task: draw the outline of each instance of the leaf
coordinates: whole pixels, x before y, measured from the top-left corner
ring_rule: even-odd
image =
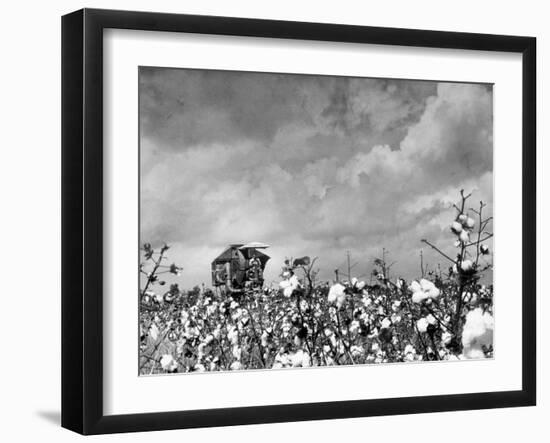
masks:
[[[305,256],[300,258],[295,259],[293,265],[294,267],[301,266],[307,266],[309,265],[311,261],[309,256]]]

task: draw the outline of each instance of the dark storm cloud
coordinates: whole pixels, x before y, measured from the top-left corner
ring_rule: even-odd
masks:
[[[375,257],[385,246],[398,262],[399,273],[415,277],[421,238],[432,238],[452,253],[452,238],[448,237],[449,209],[461,188],[475,192],[475,200],[484,199],[492,206],[492,90],[484,85],[293,75],[145,68],[140,69],[140,111],[142,240],[157,243],[165,241],[174,245],[171,255],[185,267],[184,278],[188,285],[208,280],[209,263],[227,243],[257,240],[272,244],[269,277],[274,279],[284,256],[317,255],[327,278],[340,261],[349,249],[365,273]],[[426,250],[426,258],[435,262],[436,258]]]

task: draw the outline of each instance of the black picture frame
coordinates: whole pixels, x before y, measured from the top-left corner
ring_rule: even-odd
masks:
[[[527,37],[432,31],[207,16],[83,9],[64,16],[62,20],[62,426],[82,434],[95,434],[310,420],[524,406],[536,404],[536,38]],[[522,54],[523,77],[522,118],[523,224],[522,241],[522,389],[514,391],[295,404],[106,416],[103,412],[103,274],[103,86],[103,30],[108,28],[324,41],[509,52]]]

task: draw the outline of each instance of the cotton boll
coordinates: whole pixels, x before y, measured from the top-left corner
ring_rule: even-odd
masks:
[[[423,317],[418,320],[416,324],[419,332],[423,333],[427,332],[427,330],[429,323],[427,319]]]
[[[360,325],[359,321],[355,320],[353,320],[350,325],[349,327],[350,333],[354,333],[360,330]]]
[[[198,363],[193,367],[193,371],[198,372],[205,372],[206,369],[204,365],[199,363]]]
[[[436,318],[431,314],[430,314],[426,317],[425,317],[429,325],[435,325],[437,322]]]
[[[164,354],[161,358],[160,363],[162,368],[167,371],[172,371],[176,369],[177,367],[177,362],[176,362],[171,354]]]
[[[461,224],[455,221],[451,224],[451,228],[450,226],[452,232],[458,235],[459,234],[463,231],[463,228]]]
[[[425,300],[430,303],[432,299],[438,298],[440,294],[440,290],[430,281],[425,279],[421,279],[419,283],[414,280],[409,288],[413,293],[412,298],[413,303],[420,303]]]
[[[337,284],[332,285],[329,291],[328,298],[328,302],[330,303],[334,303],[345,294],[345,287],[339,283],[335,283]]]
[[[436,298],[440,295],[440,291],[435,285],[435,284],[430,281],[425,279],[421,279],[420,283],[422,290],[426,293],[429,298]]]
[[[461,223],[465,223],[468,217],[464,214],[460,214],[458,217],[458,221]]]
[[[311,361],[308,353],[303,351],[304,350],[298,350],[297,352],[293,354],[290,358],[292,366],[295,367],[307,367],[311,366]]]
[[[481,254],[485,255],[489,254],[489,248],[486,244],[482,244],[480,247],[480,250]]]
[[[404,360],[407,361],[414,361],[416,356],[416,351],[414,347],[410,344],[408,344],[405,346],[404,353]]]
[[[414,292],[412,296],[412,301],[415,303],[420,304],[426,297],[424,293],[422,292]]]
[[[482,308],[476,308],[467,314],[462,336],[463,352],[465,358],[482,358],[485,356],[482,349],[483,346],[488,347],[492,345],[493,341],[494,318],[488,313],[483,313]]]
[[[366,283],[364,281],[360,281],[355,284],[355,288],[359,291],[363,290],[364,286],[365,288]]]
[[[150,337],[154,340],[157,340],[160,332],[158,328],[154,322],[149,329],[149,333]]]
[[[485,358],[485,354],[481,346],[471,346],[473,347],[465,348],[463,350],[463,354],[464,358],[469,359],[481,359]]]
[[[472,229],[475,225],[475,220],[469,217],[466,220],[465,224],[467,228]]]
[[[297,276],[293,275],[288,278],[289,279],[284,280],[279,283],[280,288],[284,290],[283,291],[284,296],[288,298],[293,294],[294,290],[300,287],[300,283]]]
[[[461,269],[462,271],[467,273],[472,271],[474,266],[472,261],[468,259],[467,260],[463,260],[461,264]]]
[[[460,241],[463,243],[468,243],[469,241],[469,235],[468,231],[463,230],[460,234],[459,237]]]
[[[232,363],[230,367],[231,370],[235,370],[235,371],[243,369],[241,362],[237,361],[236,361]]]

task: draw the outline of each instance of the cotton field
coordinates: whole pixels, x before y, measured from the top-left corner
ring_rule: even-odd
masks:
[[[275,285],[251,286],[239,292],[228,292],[218,288],[199,287],[184,289],[175,284],[167,286],[161,277],[166,273],[176,276],[186,270],[166,260],[167,245],[155,249],[149,244],[143,245],[140,269],[143,283],[139,296],[140,359],[139,370],[142,375],[234,370],[299,368],[319,366],[435,361],[490,358],[493,354],[493,286],[484,279],[484,273],[492,268],[492,252],[487,242],[491,237],[492,217],[484,217],[482,201],[473,209],[469,204],[470,196],[461,191],[459,203],[454,206],[455,217],[449,220],[448,245],[436,245],[426,239],[418,239],[439,254],[442,259],[437,269],[422,269],[421,275],[410,281],[397,277],[389,277],[389,266],[384,257],[373,259],[373,278],[366,282],[356,278],[321,281],[318,277],[317,259],[308,257],[290,258],[281,264],[280,281]]]

